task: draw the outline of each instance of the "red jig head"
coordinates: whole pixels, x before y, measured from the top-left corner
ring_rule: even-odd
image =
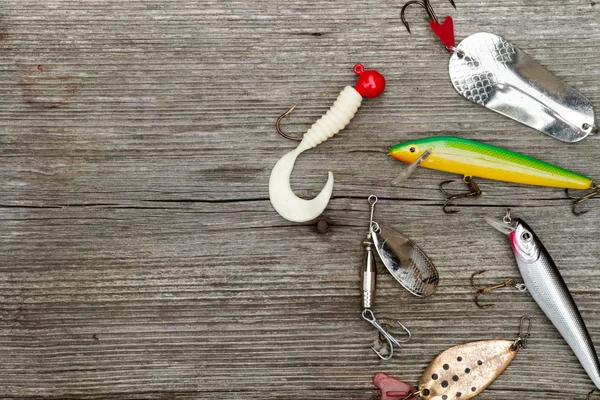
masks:
[[[375,70],[366,70],[362,64],[356,64],[354,67],[354,71],[359,77],[355,89],[362,97],[371,99],[377,97],[383,93],[386,83],[385,79],[382,74]]]

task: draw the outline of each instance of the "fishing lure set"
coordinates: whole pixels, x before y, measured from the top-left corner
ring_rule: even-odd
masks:
[[[474,33],[456,44],[452,18],[448,15],[441,23],[428,0],[411,0],[402,7],[401,19],[410,33],[405,14],[409,5],[420,5],[430,17],[430,26],[451,54],[449,65],[450,78],[456,90],[465,98],[524,124],[563,142],[576,142],[599,132],[591,102],[575,89],[565,83],[506,39],[490,33]],[[436,136],[399,143],[390,148],[389,155],[395,159],[409,164],[391,184],[396,185],[408,179],[418,166],[460,175],[469,191],[457,194],[448,193],[446,186],[452,180],[440,182],[439,189],[447,197],[442,208],[448,215],[459,211],[450,208],[456,200],[482,195],[475,178],[565,189],[568,197],[572,198],[572,212],[577,215],[584,214],[577,208],[581,203],[600,194],[600,186],[591,178],[528,156],[480,142],[449,136]],[[539,238],[524,221],[512,217],[509,209],[502,219],[486,217],[488,223],[509,238],[524,284],[517,284],[513,279],[492,287],[476,288],[473,280],[478,271],[471,276],[471,284],[476,289],[475,302],[481,309],[490,307],[479,302],[479,295],[501,287],[513,286],[530,294],[569,345],[596,387],[600,390],[600,362],[583,319],[558,269]],[[375,375],[372,382],[379,388],[382,400],[467,400],[478,395],[502,374],[519,351],[527,346],[531,324],[529,317],[522,317],[517,340],[491,340],[458,345],[443,352],[430,363],[416,387],[381,373]],[[301,222],[314,220],[325,210],[333,191],[333,174],[329,172],[328,181],[318,196],[310,200],[301,199],[293,193],[289,180],[295,161],[300,154],[338,133],[348,125],[360,106],[363,98],[376,98],[385,90],[386,81],[380,73],[357,64],[353,71],[359,76],[356,86],[344,88],[330,110],[305,133],[302,139],[291,138],[281,130],[280,123],[294,108],[283,114],[276,122],[277,131],[284,137],[300,141],[298,147],[281,158],[270,173],[269,196],[274,209],[287,220]],[[373,349],[382,360],[388,360],[394,355],[394,348],[411,339],[410,329],[398,322],[406,337],[398,340],[375,316],[376,268],[375,253],[392,276],[414,296],[423,297],[433,295],[439,283],[439,275],[433,262],[413,241],[393,229],[373,220],[377,196],[368,197],[370,220],[364,245],[366,254],[362,274],[362,318],[374,326],[387,346],[381,350]],[[571,190],[587,191],[579,197],[572,195]]]
[[[554,262],[541,241],[530,227],[521,219],[513,219],[509,209],[505,216],[499,220],[486,216],[486,221],[493,227],[509,237],[524,284],[516,285],[512,280],[500,285],[478,289],[477,296],[483,292],[510,285],[520,287],[521,291],[528,291],[541,309],[563,337],[596,387],[600,389],[600,362],[585,323],[567,286]],[[382,400],[413,400],[419,398],[425,400],[441,400],[470,399],[476,396],[497,379],[508,366],[519,350],[526,347],[532,321],[527,317],[522,317],[518,338],[514,341],[493,340],[468,343],[453,347],[445,351],[433,360],[424,372],[417,388],[411,385],[381,373],[374,375],[373,382],[380,391]],[[404,269],[410,269],[410,263],[421,266],[423,261],[417,257],[405,262]],[[405,254],[413,254],[419,248],[406,249]],[[590,391],[588,399],[595,390]]]

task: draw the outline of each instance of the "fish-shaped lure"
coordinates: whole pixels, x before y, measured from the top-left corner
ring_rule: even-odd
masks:
[[[509,212],[501,221],[487,217],[486,220],[492,227],[509,236],[522,278],[529,292],[540,307],[555,326],[572,349],[583,367],[596,386],[600,390],[600,362],[585,324],[575,302],[570,293],[557,267],[540,240],[529,226],[523,221],[519,219],[512,219]]]
[[[474,398],[495,381],[504,371],[514,358],[520,349],[526,347],[529,334],[530,320],[526,332],[523,334],[523,318],[521,324],[521,332],[515,341],[505,340],[493,340],[473,342],[453,347],[439,354],[428,366],[421,377],[417,390],[405,383],[394,379],[384,374],[376,374],[373,379],[374,384],[381,390],[381,400],[414,400],[418,397],[424,400],[466,400]]]
[[[575,200],[573,206],[574,213],[581,214],[575,211],[576,205],[589,198],[600,194],[600,190],[597,183],[588,177],[525,155],[487,144],[471,140],[449,136],[437,136],[400,143],[390,148],[389,155],[398,160],[423,167],[462,175],[470,191],[463,194],[448,196],[444,209],[454,200],[464,197],[479,196],[481,192],[473,179],[477,177],[487,179],[523,184],[581,190],[592,190],[591,193]],[[440,189],[445,193],[442,185],[452,181],[446,181],[440,184]]]

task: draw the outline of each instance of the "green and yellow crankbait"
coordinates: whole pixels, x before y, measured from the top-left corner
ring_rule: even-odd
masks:
[[[445,181],[440,184],[440,190],[448,196],[443,208],[446,213],[458,212],[447,210],[447,206],[456,199],[481,195],[481,191],[473,179],[476,177],[507,182],[540,186],[563,188],[567,190],[567,195],[574,199],[573,206],[573,212],[577,215],[583,214],[575,209],[578,204],[590,198],[600,194],[600,188],[596,182],[585,176],[522,154],[479,142],[450,136],[438,136],[400,143],[390,148],[389,155],[398,160],[412,164],[401,177],[406,178],[417,166],[463,175],[465,184],[469,187],[469,192],[451,195],[444,190],[444,185],[452,181]],[[586,190],[593,191],[581,197],[574,197],[569,194],[569,189]]]

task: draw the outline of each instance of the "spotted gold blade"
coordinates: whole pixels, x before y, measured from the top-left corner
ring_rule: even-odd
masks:
[[[472,399],[483,391],[501,375],[511,362],[518,351],[512,349],[514,341],[500,340],[492,340],[469,343],[453,347],[443,352],[432,361],[425,371],[419,383],[422,400],[465,400]]]

